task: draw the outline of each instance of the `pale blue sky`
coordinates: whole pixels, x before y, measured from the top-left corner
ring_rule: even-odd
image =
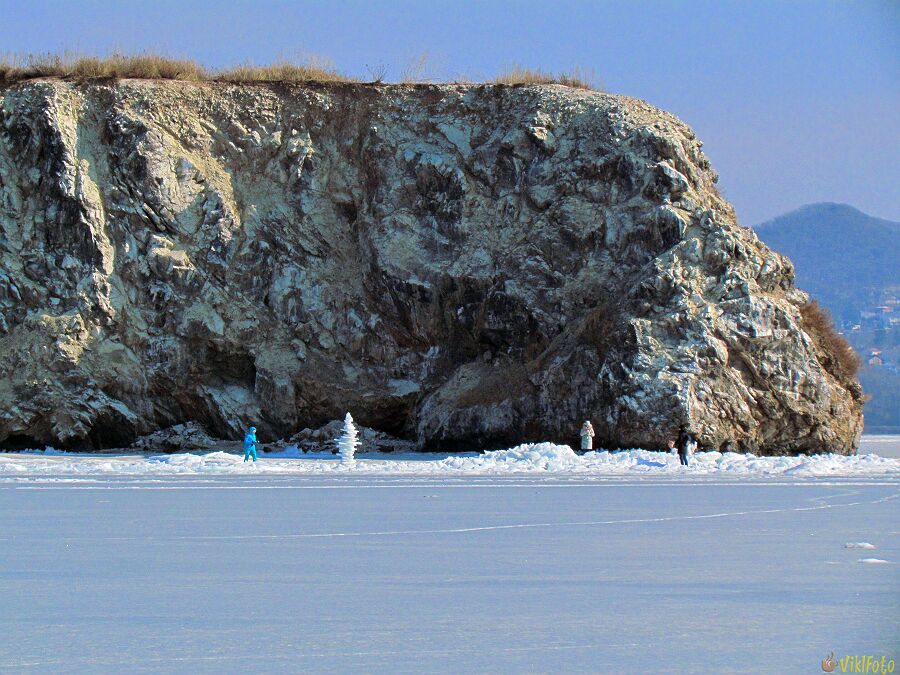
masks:
[[[213,67],[248,61],[267,62],[285,54],[310,53],[330,58],[341,71],[363,77],[383,65],[390,79],[396,78],[426,51],[431,74],[441,79],[461,74],[473,79],[488,77],[512,63],[558,71],[578,66],[595,71],[608,91],[638,96],[679,115],[695,128],[720,176],[720,185],[744,224],[753,224],[811,201],[842,201],[877,216],[900,219],[900,1],[814,2],[795,1],[709,2],[442,1],[241,1],[237,0],[70,2],[0,0],[0,52],[20,53],[71,50],[94,53],[151,50],[191,57]]]

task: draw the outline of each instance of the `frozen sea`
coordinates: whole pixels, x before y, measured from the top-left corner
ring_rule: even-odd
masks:
[[[769,672],[816,673],[827,654],[884,654],[900,662],[900,454],[891,455],[890,439],[857,458],[759,458],[701,453],[685,471],[672,456],[638,451],[576,455],[563,446],[544,444],[477,456],[362,456],[349,467],[331,456],[266,456],[254,467],[227,453],[116,457],[55,454],[0,454],[0,672]]]

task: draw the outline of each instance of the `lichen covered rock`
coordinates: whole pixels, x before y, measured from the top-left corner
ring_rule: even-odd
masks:
[[[661,447],[682,421],[691,425],[705,447],[758,452],[852,452],[862,428],[859,384],[832,372],[816,338],[805,331],[799,308],[808,300],[793,284],[792,264],[735,223],[733,211],[715,189],[716,177],[691,130],[676,118],[636,99],[556,86],[229,85],[136,81],[84,85],[48,80],[16,85],[0,93],[0,443],[38,442],[67,447],[115,447],[156,430],[192,420],[215,436],[237,438],[251,421],[264,441],[281,438],[352,412],[358,421],[431,450],[507,446],[530,440],[574,441],[582,420],[593,419],[598,447]]]

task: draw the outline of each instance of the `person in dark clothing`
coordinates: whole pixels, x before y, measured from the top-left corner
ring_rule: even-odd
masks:
[[[677,447],[681,465],[689,466],[689,447],[694,444],[694,439],[688,430],[685,425],[681,425],[679,431],[677,442]]]

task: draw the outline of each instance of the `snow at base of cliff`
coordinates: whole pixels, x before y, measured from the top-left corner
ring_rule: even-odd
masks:
[[[446,456],[430,454],[367,454],[359,456],[354,464],[341,463],[338,457],[328,454],[303,454],[295,447],[276,453],[263,454],[257,463],[244,463],[242,456],[219,451],[160,455],[122,455],[118,456],[63,453],[49,449],[43,452],[0,455],[0,480],[40,476],[133,475],[272,474],[341,474],[346,473],[384,475],[491,475],[546,473],[585,476],[644,476],[799,477],[880,476],[900,478],[900,459],[869,455],[852,456],[830,455],[767,457],[732,453],[704,452],[693,454],[690,467],[681,467],[675,454],[642,450],[596,451],[578,455],[567,445],[538,443],[520,445],[507,450]]]

